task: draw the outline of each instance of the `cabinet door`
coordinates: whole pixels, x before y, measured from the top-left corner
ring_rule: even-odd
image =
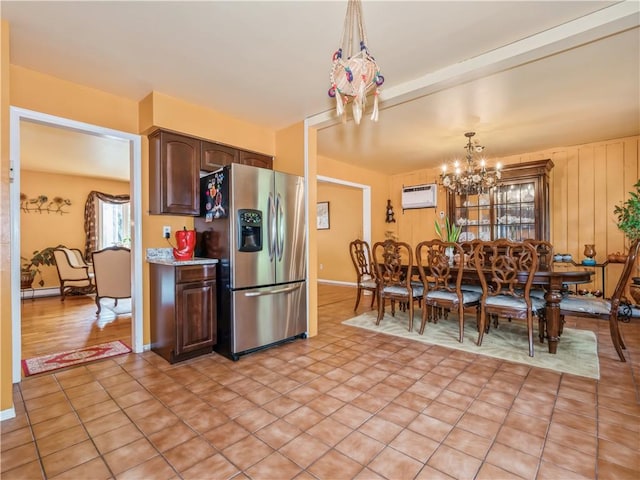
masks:
[[[150,136],[150,214],[199,215],[199,182],[200,140],[168,132],[158,131]]]
[[[517,181],[507,182],[498,188],[494,196],[495,215],[494,238],[506,238],[513,241],[521,241],[527,239],[542,239],[540,231],[540,218],[535,215],[536,210],[535,206],[537,179],[531,179],[521,182]]]
[[[263,168],[272,169],[273,167],[273,157],[261,154],[245,151],[240,151],[239,159],[239,163]]]
[[[239,159],[239,151],[235,148],[211,142],[202,141],[201,149],[200,168],[201,170],[209,172],[215,171],[232,163],[237,163]]]
[[[211,281],[204,282],[176,284],[176,355],[182,354],[212,346],[216,343],[216,281]]]

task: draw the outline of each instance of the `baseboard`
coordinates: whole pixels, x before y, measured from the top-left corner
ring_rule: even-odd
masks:
[[[41,288],[30,290],[32,289],[21,290],[21,298],[24,300],[35,298],[45,297],[58,296],[60,295],[60,291],[59,287],[50,287],[48,288]]]
[[[356,287],[356,283],[354,282],[348,282],[332,280],[320,279],[318,279],[316,283],[329,284]]]
[[[11,407],[12,408],[0,411],[0,421],[2,421],[10,419],[16,417],[15,408]]]

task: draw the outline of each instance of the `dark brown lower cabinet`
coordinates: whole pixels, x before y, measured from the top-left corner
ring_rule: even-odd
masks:
[[[217,327],[216,314],[216,264],[178,266],[150,263],[150,275],[151,303],[150,307],[151,325],[151,349],[171,363],[176,362],[211,352],[216,342]]]

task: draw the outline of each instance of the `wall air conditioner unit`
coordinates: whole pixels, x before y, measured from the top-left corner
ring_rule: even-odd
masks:
[[[428,184],[409,186],[403,186],[402,191],[402,206],[403,210],[408,209],[431,208],[436,208],[437,192],[437,184],[433,183],[434,184]]]

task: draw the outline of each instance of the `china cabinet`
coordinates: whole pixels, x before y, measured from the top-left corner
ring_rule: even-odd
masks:
[[[505,166],[502,171],[501,185],[484,194],[459,195],[449,192],[447,201],[449,220],[462,228],[459,241],[490,240],[505,238],[515,241],[520,241],[526,239],[549,240],[550,221],[549,216],[549,173],[554,163],[548,159],[539,161],[527,162]]]

